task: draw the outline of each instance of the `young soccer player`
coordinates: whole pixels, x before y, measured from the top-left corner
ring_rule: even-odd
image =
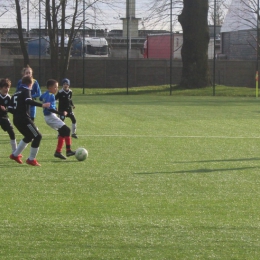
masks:
[[[11,100],[11,96],[8,94],[11,86],[11,81],[7,78],[4,78],[0,79],[0,124],[3,131],[7,132],[10,138],[11,149],[13,153],[16,150],[17,146],[17,144],[13,127],[10,121],[7,113],[8,109],[8,107],[10,104]]]
[[[38,96],[39,98],[41,94],[41,90],[38,81],[35,79],[33,79],[33,84],[31,92],[31,96],[35,101]],[[28,65],[22,69],[22,76],[28,76],[33,77],[33,72],[32,68]],[[36,116],[36,106],[30,106],[30,116],[33,122]],[[20,79],[17,84],[16,91],[18,91],[22,83],[22,80]]]
[[[61,115],[60,114],[60,118],[63,122],[65,119],[65,117],[69,117],[71,119],[72,125],[71,129],[72,131],[72,135],[70,135],[74,138],[78,138],[76,134],[76,119],[72,109],[75,109],[75,107],[72,100],[72,91],[70,88],[70,80],[66,78],[64,78],[61,83],[62,85],[62,89],[58,91],[58,92],[55,97],[55,99],[59,101],[58,107],[58,111],[62,112],[66,111],[67,112],[67,116]]]
[[[75,152],[71,150],[71,144],[70,129],[57,115],[57,114],[61,116],[66,116],[67,112],[66,111],[60,112],[56,110],[56,104],[55,95],[58,89],[58,83],[57,81],[53,79],[49,79],[46,84],[47,88],[47,91],[43,94],[41,95],[40,100],[44,103],[48,102],[51,104],[49,108],[45,108],[43,111],[45,120],[48,125],[52,128],[58,131],[59,135],[58,137],[58,141],[55,153],[54,152],[54,157],[56,157],[62,159],[66,159],[66,157],[61,153],[63,146],[65,140],[66,146],[66,156],[68,157],[76,154],[75,153]]]
[[[19,131],[24,137],[18,145],[16,150],[10,155],[10,159],[14,160],[21,164],[23,163],[20,155],[30,142],[32,142],[31,145],[30,154],[26,162],[28,164],[34,166],[41,166],[36,159],[36,156],[38,152],[42,136],[38,129],[35,125],[30,116],[30,112],[29,110],[30,106],[36,106],[45,108],[50,106],[50,103],[42,104],[37,102],[32,99],[31,94],[31,90],[33,83],[33,78],[30,76],[26,76],[22,78],[22,83],[18,91],[12,96],[10,105],[8,108],[13,115],[13,122],[16,127]]]

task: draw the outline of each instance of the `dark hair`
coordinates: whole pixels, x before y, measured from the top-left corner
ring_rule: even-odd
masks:
[[[52,86],[53,86],[53,85],[58,83],[59,82],[53,79],[49,79],[46,84],[47,89],[48,88]]]
[[[0,80],[0,88],[5,87],[11,87],[11,81],[7,78],[3,78],[1,79]]]
[[[24,76],[22,79],[22,84],[29,85],[31,85],[33,82],[33,78],[30,76]]]
[[[21,74],[24,75],[25,71],[28,69],[30,69],[32,72],[33,75],[33,71],[32,68],[28,65],[22,69]]]

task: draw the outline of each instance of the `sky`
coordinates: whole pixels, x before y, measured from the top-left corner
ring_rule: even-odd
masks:
[[[85,14],[88,19],[86,27],[95,29],[108,29],[109,31],[115,29],[122,29],[122,20],[119,19],[126,17],[126,0],[105,0],[110,2],[110,4],[101,3],[103,0],[94,5],[93,8],[88,8]],[[160,30],[158,29],[170,30],[170,21],[169,14],[164,12],[165,15],[158,16],[157,21],[155,13],[151,16],[149,10],[151,3],[156,0],[136,0],[135,18],[141,18],[139,25],[139,30],[144,29],[152,30],[153,29]],[[16,27],[16,13],[14,4],[14,0],[0,0],[0,28],[9,28]],[[27,23],[27,0],[19,0],[24,3],[23,16],[23,28],[28,29],[39,28],[39,15],[38,6],[39,0],[29,0],[30,3],[29,8],[29,23]],[[180,31],[182,27],[176,22],[172,25],[174,26],[173,30]],[[41,16],[41,27],[44,28],[45,24],[44,20]],[[176,6],[179,7],[172,12],[180,12],[181,10],[180,6]],[[85,3],[96,1],[94,0],[85,0]],[[71,5],[76,0],[68,0]],[[165,1],[167,4],[171,0],[162,0],[161,2]],[[149,15],[154,18],[149,20],[147,19]]]
[[[126,17],[126,0],[110,0],[111,4],[107,5],[106,4],[98,3],[94,6],[96,8],[89,8],[86,13],[89,18],[88,23],[86,27],[101,29],[106,29],[110,30],[115,29],[122,29],[122,20],[119,19]],[[10,5],[15,1],[13,0],[0,0],[0,28],[9,28],[16,27],[16,13],[14,5]],[[139,29],[162,29],[160,23],[152,24],[144,19],[147,19],[148,10],[150,7],[152,0],[136,0],[136,6],[135,17],[141,18],[139,25]],[[27,23],[27,0],[21,0],[21,2],[24,2],[23,16],[23,28],[27,29],[28,26],[30,29],[39,27],[39,21],[38,0],[30,0],[29,13],[29,25]],[[42,23],[41,27],[44,27],[44,21],[41,17]],[[88,16],[88,13],[92,14],[93,17]],[[73,4],[73,0],[67,0]],[[85,3],[89,2],[89,0],[86,0]],[[34,8],[33,2],[36,3]],[[163,29],[169,29],[170,25],[168,28]]]

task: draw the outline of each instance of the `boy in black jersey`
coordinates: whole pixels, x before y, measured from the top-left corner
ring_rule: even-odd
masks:
[[[3,130],[3,131],[7,132],[10,138],[10,141],[12,152],[16,150],[17,146],[17,144],[13,127],[10,121],[7,113],[8,109],[8,107],[10,104],[11,100],[11,96],[8,94],[11,86],[11,81],[7,78],[4,78],[0,79],[0,125]]]
[[[10,105],[8,108],[13,115],[13,122],[16,127],[19,131],[24,137],[20,142],[16,150],[10,155],[10,159],[14,160],[21,164],[23,163],[20,156],[19,156],[31,141],[31,145],[30,154],[26,162],[28,164],[34,166],[41,166],[36,159],[36,156],[38,152],[40,143],[42,138],[42,136],[38,129],[32,120],[30,116],[30,106],[36,106],[45,108],[50,106],[50,103],[41,104],[33,100],[31,96],[31,91],[33,83],[33,78],[30,76],[24,76],[22,79],[22,84],[17,92],[12,96]]]
[[[75,107],[72,100],[72,90],[70,90],[70,80],[66,78],[65,77],[62,81],[62,89],[58,91],[58,92],[55,97],[55,99],[59,101],[58,107],[58,111],[62,113],[65,111],[67,112],[67,115],[65,116],[64,115],[60,116],[60,118],[63,122],[64,121],[66,116],[70,118],[72,122],[72,128],[71,126],[72,135],[70,135],[74,138],[78,138],[76,134],[76,119],[72,109],[75,109]]]

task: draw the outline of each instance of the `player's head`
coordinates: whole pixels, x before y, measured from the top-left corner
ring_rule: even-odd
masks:
[[[31,76],[32,77],[33,76],[33,72],[32,68],[28,65],[22,69],[22,76]]]
[[[11,81],[7,78],[3,78],[1,79],[0,80],[0,92],[2,95],[6,95],[9,91],[11,86]]]
[[[57,81],[53,79],[49,79],[46,84],[46,86],[49,92],[53,94],[55,94],[57,92],[58,88],[58,83]]]
[[[32,76],[26,76],[22,77],[22,84],[27,86],[29,86],[27,87],[31,89],[33,84],[33,80]]]
[[[61,83],[64,90],[68,90],[70,85],[70,80],[68,78],[64,78]]]

